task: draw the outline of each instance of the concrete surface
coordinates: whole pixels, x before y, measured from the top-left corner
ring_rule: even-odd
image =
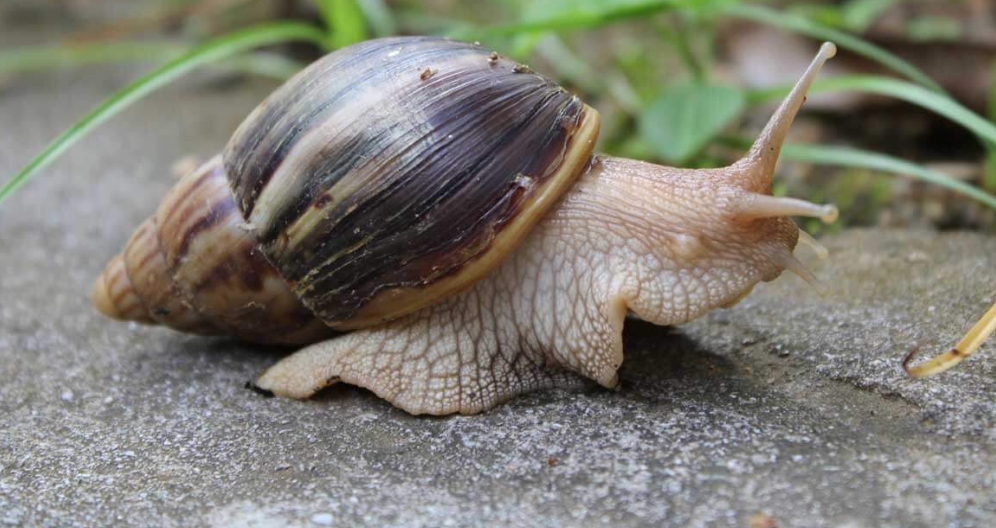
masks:
[[[451,526],[745,526],[761,512],[783,526],[996,526],[993,468],[996,464],[996,347],[990,344],[960,369],[936,379],[913,382],[898,369],[902,354],[920,340],[938,349],[948,346],[996,296],[996,240],[973,234],[914,232],[854,231],[827,240],[833,256],[822,264],[801,252],[832,292],[822,299],[792,276],[761,287],[741,305],[674,330],[629,322],[621,391],[534,393],[483,415],[440,419],[410,417],[361,390],[340,386],[309,402],[263,399],[242,385],[285,352],[106,321],[93,312],[86,297],[93,279],[171,183],[168,167],[183,154],[210,155],[272,84],[219,82],[203,78],[168,89],[122,115],[78,146],[0,209],[0,500],[0,525],[53,526]],[[85,73],[38,76],[8,85],[0,94],[0,178],[7,179],[52,137],[132,73],[99,67]]]

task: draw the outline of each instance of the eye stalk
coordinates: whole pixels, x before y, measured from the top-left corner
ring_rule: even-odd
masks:
[[[819,218],[825,223],[832,223],[838,218],[838,209],[832,205],[819,205],[795,198],[776,197],[770,196],[771,183],[782,145],[795,118],[806,99],[806,95],[826,61],[836,55],[836,47],[833,43],[825,42],[806,71],[774,113],[747,154],[730,168],[735,177],[741,180],[747,191],[734,206],[734,212],[744,219],[798,216]]]
[[[819,218],[823,223],[828,224],[835,222],[839,215],[838,209],[833,204],[820,205],[796,198],[778,197],[764,194],[748,193],[733,204],[733,211],[739,219],[749,220],[763,218],[797,216]]]
[[[784,141],[796,116],[806,99],[807,93],[826,61],[836,55],[836,45],[826,41],[821,47],[808,68],[776,110],[745,157],[730,168],[741,173],[746,182],[746,187],[757,192],[767,192],[770,188],[775,167]]]
[[[797,216],[817,218],[827,224],[837,221],[839,214],[837,207],[831,204],[817,204],[796,198],[771,196],[770,192],[773,175],[782,146],[794,120],[806,99],[806,94],[825,63],[836,54],[836,47],[833,43],[825,42],[807,69],[774,113],[747,154],[729,169],[734,179],[738,180],[744,191],[731,203],[731,212],[738,220],[747,221],[759,219]],[[815,276],[788,249],[772,256],[780,267],[794,273],[823,295],[827,292]],[[814,250],[821,259],[826,258],[828,251],[800,230],[799,239]]]

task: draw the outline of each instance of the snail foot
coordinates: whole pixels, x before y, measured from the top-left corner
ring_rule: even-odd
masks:
[[[478,334],[474,337],[465,327],[453,326],[443,329],[422,318],[415,317],[403,322],[354,332],[309,346],[285,358],[264,372],[249,388],[263,394],[302,400],[339,381],[365,388],[412,414],[473,414],[489,409],[522,393],[551,388],[581,388],[591,385],[578,375],[547,365],[540,355],[501,346],[497,341]]]

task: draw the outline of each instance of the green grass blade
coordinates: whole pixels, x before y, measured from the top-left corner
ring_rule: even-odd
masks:
[[[355,43],[365,40],[367,31],[365,18],[363,12],[355,0],[338,0],[335,4],[334,12],[335,20],[334,32],[332,36],[332,46],[336,49],[348,46]]]
[[[382,37],[392,35],[396,33],[397,27],[392,10],[385,2],[385,0],[359,0],[358,5],[362,12],[372,34],[376,37]]]
[[[334,30],[335,24],[334,3],[338,0],[314,0],[314,3],[318,10],[323,26],[326,30],[329,40]]]
[[[297,73],[307,65],[278,53],[262,52],[240,54],[225,60],[217,65],[222,69],[227,68],[237,72],[246,73],[269,78],[280,81],[284,81]]]
[[[312,42],[321,47],[326,42],[324,33],[312,25],[294,22],[276,22],[253,27],[214,39],[173,60],[136,80],[104,101],[51,142],[42,152],[0,189],[0,203],[41,170],[88,133],[133,103],[187,73],[201,66],[227,58],[252,48],[283,42],[296,41]]]
[[[971,131],[984,141],[996,146],[996,125],[975,113],[948,96],[902,80],[876,76],[855,75],[836,77],[817,81],[811,88],[810,93],[855,91],[882,95],[911,103],[932,111],[949,119]],[[787,86],[776,89],[753,92],[747,99],[753,104],[780,98],[790,90]]]
[[[821,25],[799,16],[782,13],[766,7],[745,4],[730,6],[726,12],[734,17],[771,25],[819,39],[832,41],[839,46],[850,50],[876,62],[934,91],[943,92],[942,88],[927,75],[908,62],[881,48],[850,34]]]
[[[781,153],[782,158],[817,164],[862,168],[909,177],[945,188],[973,199],[996,210],[996,197],[970,185],[938,171],[932,170],[911,162],[883,154],[851,148],[804,144],[785,144]],[[746,140],[742,142],[738,139],[736,143],[748,148],[751,142]]]
[[[29,73],[64,68],[82,67],[103,64],[149,62],[164,62],[175,58],[190,50],[192,46],[170,42],[133,42],[123,41],[110,44],[67,44],[0,51],[0,75]],[[304,67],[298,62],[274,53],[256,52],[231,58],[219,64],[220,68],[284,80]]]
[[[878,153],[849,148],[817,145],[785,144],[782,151],[782,157],[798,161],[821,164],[863,168],[906,176],[951,190],[978,201],[996,210],[996,197],[981,190],[944,174],[907,161]]]
[[[640,17],[675,8],[689,8],[698,4],[685,0],[629,0],[622,2],[598,2],[580,3],[576,9],[541,9],[545,16],[529,18],[521,22],[507,25],[479,28],[460,28],[449,32],[450,37],[466,39],[516,34],[541,31],[585,28],[603,25],[623,19]],[[803,17],[782,13],[760,5],[738,4],[727,5],[717,2],[714,8],[727,15],[774,26],[820,39],[833,41],[838,45],[877,62],[898,73],[934,91],[943,92],[942,88],[932,79],[910,63],[879,47],[852,35],[811,21]]]
[[[366,22],[364,14],[356,0],[315,0],[328,35],[327,37],[329,45],[334,49],[340,48],[364,40],[366,36]]]
[[[546,7],[539,2],[530,6],[540,6],[533,15],[520,22],[500,26],[461,28],[452,31],[447,35],[459,39],[467,39],[504,36],[543,31],[588,28],[602,25],[623,19],[640,17],[689,4],[689,0],[629,0],[621,2],[591,2],[578,4],[571,8],[557,9],[558,6]]]
[[[67,67],[79,67],[96,64],[151,61],[164,61],[173,59],[188,50],[188,46],[165,42],[118,42],[110,44],[83,44],[61,45],[16,49],[0,52],[0,74],[25,73]]]

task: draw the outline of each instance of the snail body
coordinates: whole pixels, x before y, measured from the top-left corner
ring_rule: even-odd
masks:
[[[295,76],[260,105],[237,130],[222,154],[182,179],[95,283],[94,300],[99,311],[116,318],[167,325],[189,333],[233,335],[251,341],[310,345],[269,369],[254,383],[261,392],[302,399],[337,381],[363,386],[413,414],[475,413],[532,389],[578,385],[584,377],[613,388],[623,356],[621,331],[627,313],[657,324],[679,324],[741,299],[757,282],[773,280],[786,268],[812,280],[792,254],[800,233],[788,216],[814,216],[832,222],[836,209],[769,195],[779,148],[813,78],[834,49],[826,44],[744,159],[729,167],[706,170],[679,169],[592,154],[598,130],[598,113],[548,79],[478,46],[424,36],[372,40],[330,54]]]

